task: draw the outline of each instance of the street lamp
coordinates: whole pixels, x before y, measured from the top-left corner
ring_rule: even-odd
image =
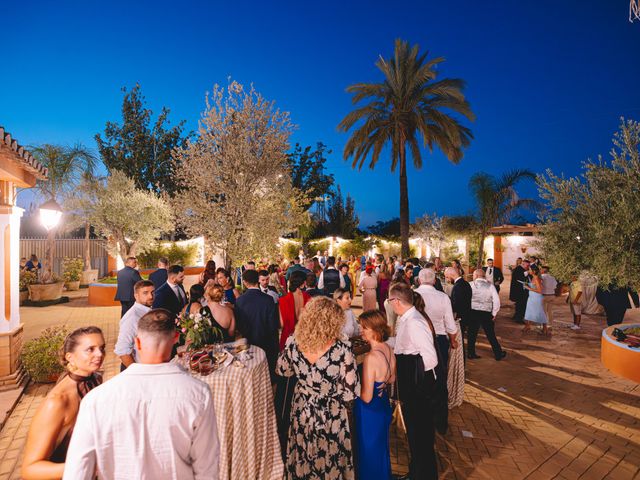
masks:
[[[62,216],[62,210],[60,206],[54,199],[51,199],[41,205],[39,209],[41,222],[48,232],[55,227],[59,222]]]

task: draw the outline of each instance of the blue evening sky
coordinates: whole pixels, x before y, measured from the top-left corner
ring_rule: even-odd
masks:
[[[459,214],[473,211],[473,201],[467,193],[468,180],[477,170],[497,174],[514,167],[576,175],[583,160],[608,152],[621,115],[640,121],[640,22],[628,23],[628,0],[426,1],[257,2],[167,1],[56,1],[5,2],[0,40],[3,56],[0,69],[0,123],[23,144],[81,142],[95,149],[94,134],[103,130],[106,121],[120,121],[121,88],[140,82],[150,107],[157,112],[163,104],[171,108],[171,120],[187,119],[189,129],[196,129],[206,92],[216,83],[226,84],[228,76],[255,88],[289,112],[298,127],[291,141],[309,145],[321,140],[334,149],[327,166],[343,189],[355,198],[363,227],[398,215],[398,174],[392,175],[386,158],[373,170],[354,171],[341,157],[347,135],[336,132],[337,124],[352,107],[344,87],[356,82],[381,80],[374,63],[378,55],[391,56],[395,37],[418,43],[432,55],[447,58],[439,70],[443,77],[462,77],[468,84],[466,92],[478,119],[471,125],[475,138],[459,166],[452,165],[440,154],[427,155],[421,172],[410,167],[409,193],[412,219],[424,213]],[[534,186],[521,189],[524,194],[536,195]]]

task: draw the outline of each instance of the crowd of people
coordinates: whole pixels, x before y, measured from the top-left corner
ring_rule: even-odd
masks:
[[[98,327],[81,328],[68,335],[60,355],[66,373],[48,395],[32,420],[25,451],[22,473],[24,479],[47,478],[88,479],[96,478],[218,478],[219,443],[216,432],[216,414],[208,387],[172,362],[181,333],[175,328],[178,315],[205,312],[226,343],[242,337],[265,352],[274,393],[279,437],[288,479],[391,479],[389,432],[394,409],[405,427],[409,447],[411,479],[430,479],[438,477],[434,445],[436,432],[446,433],[448,409],[461,405],[464,395],[464,363],[480,359],[475,346],[481,327],[498,362],[508,356],[495,335],[495,319],[501,307],[499,291],[505,275],[489,258],[485,267],[466,274],[458,260],[446,266],[436,257],[433,262],[382,256],[339,258],[318,252],[313,258],[297,258],[289,263],[250,262],[231,271],[210,260],[189,292],[184,289],[185,269],[162,258],[147,281],[139,274],[136,257],[129,257],[118,274],[117,298],[121,304],[121,319],[114,351],[121,361],[121,373],[103,384],[100,372],[105,355],[105,338]],[[524,332],[539,324],[542,335],[550,335],[553,311],[550,299],[558,293],[558,282],[537,259],[519,259],[511,275],[510,298],[515,304],[514,321],[524,323]],[[577,277],[569,287],[568,303],[573,314],[575,330],[580,328],[582,285]],[[358,292],[362,295],[362,313],[357,317],[351,302]],[[368,345],[367,352],[358,356],[354,349],[355,339]]]

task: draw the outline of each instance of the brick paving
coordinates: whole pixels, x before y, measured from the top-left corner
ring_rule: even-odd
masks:
[[[505,303],[497,319],[497,334],[508,355],[504,361],[495,363],[483,333],[479,335],[478,354],[483,358],[468,362],[465,404],[450,411],[450,429],[446,436],[438,436],[437,442],[441,479],[603,479],[620,480],[640,478],[640,385],[614,376],[600,364],[600,334],[605,322],[602,316],[583,316],[583,331],[575,332],[561,326],[561,322],[570,322],[570,314],[563,298],[555,298],[555,320],[553,336],[549,339],[533,333],[521,334],[521,327],[510,320],[514,311],[504,291],[500,293]],[[103,329],[107,338],[106,379],[116,374],[119,363],[112,351],[117,334],[119,307],[88,307],[83,291],[68,304],[44,308],[22,308],[21,313],[25,328],[25,341],[34,338],[50,324],[65,324],[72,328],[83,325],[97,325]],[[31,384],[0,432],[0,479],[18,479],[22,459],[21,454],[31,418],[51,386]],[[407,449],[402,435],[394,430],[391,435],[392,466],[395,473],[406,473],[408,461]],[[627,312],[626,322],[640,322],[640,311]]]

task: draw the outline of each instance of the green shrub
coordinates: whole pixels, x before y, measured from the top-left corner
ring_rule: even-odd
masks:
[[[60,362],[59,354],[68,333],[66,326],[56,326],[45,329],[40,336],[25,343],[21,355],[21,361],[27,372],[35,382],[46,382],[53,381],[65,370]]]
[[[170,265],[178,264],[184,266],[189,266],[194,264],[196,260],[198,252],[198,246],[194,244],[183,246],[173,243],[169,245],[162,245],[158,244],[148,248],[143,252],[138,254],[137,258],[141,268],[155,268],[159,258],[164,257],[168,258]]]
[[[28,286],[37,283],[37,273],[32,271],[25,270],[21,270],[19,280],[19,291],[28,291]]]
[[[62,276],[65,282],[73,282],[80,281],[82,272],[84,267],[84,261],[80,258],[67,258],[65,257],[62,262],[63,270],[63,274]]]
[[[329,250],[330,244],[331,243],[327,240],[315,240],[317,241],[313,241],[309,242],[310,247],[311,251],[310,253],[312,257],[316,255],[317,251],[320,251],[322,255],[324,252]]]
[[[300,244],[296,242],[284,242],[281,247],[281,253],[287,260],[291,260],[298,256],[300,248]]]

